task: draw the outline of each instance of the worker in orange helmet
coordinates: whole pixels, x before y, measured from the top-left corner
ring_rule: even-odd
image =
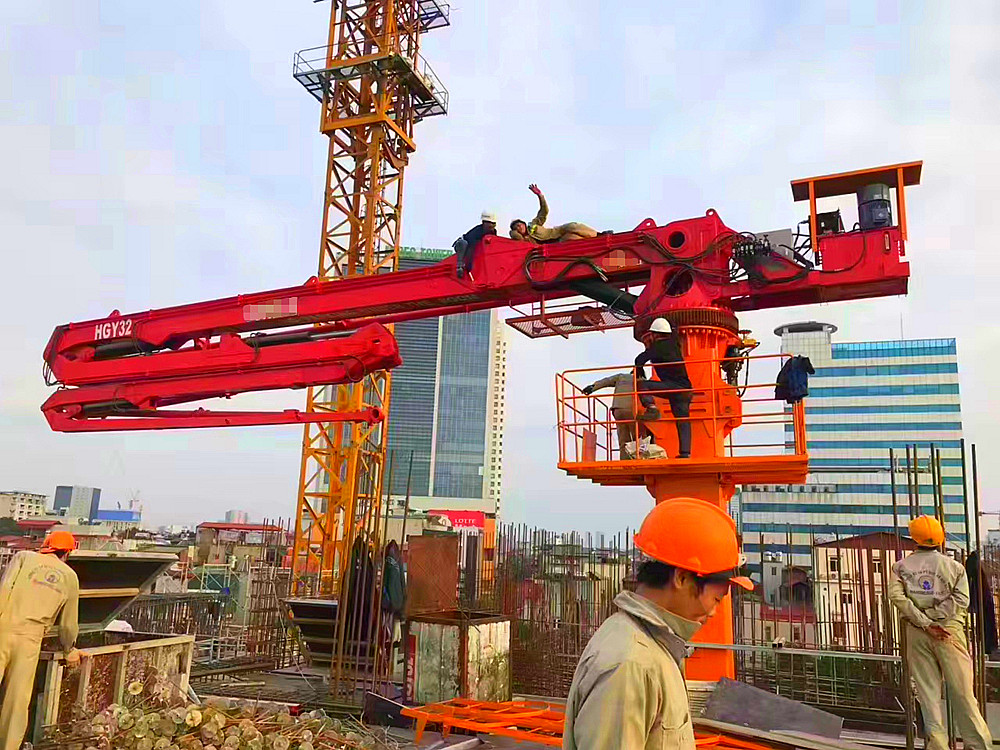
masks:
[[[571,750],[695,749],[695,741],[683,671],[688,641],[711,616],[734,584],[752,591],[752,581],[737,574],[741,561],[735,523],[724,511],[706,501],[690,498],[677,498],[659,503],[646,517],[634,541],[647,558],[638,569],[636,592],[621,592],[613,601],[620,610],[605,621],[585,648],[575,672],[566,705],[563,749]]]
[[[537,196],[539,203],[539,210],[532,222],[526,222],[521,219],[516,219],[510,223],[510,238],[517,240],[532,240],[540,243],[557,242],[596,237],[600,232],[584,224],[577,222],[573,222],[553,227],[544,226],[548,216],[549,210],[545,197],[536,184],[531,184],[528,189]]]
[[[49,534],[38,552],[22,551],[11,560],[0,582],[0,675],[2,679],[2,703],[0,707],[0,749],[19,750],[27,725],[29,705],[33,694],[36,670],[43,638],[49,628],[56,624],[67,664],[75,668],[80,662],[80,652],[74,648],[78,632],[78,605],[79,583],[76,572],[64,561],[76,546],[74,535],[65,531],[54,531]]]
[[[991,733],[981,714],[973,689],[973,668],[966,638],[966,617],[970,601],[968,580],[964,566],[940,551],[946,539],[942,524],[933,516],[923,515],[909,522],[910,535],[918,549],[893,565],[888,588],[889,599],[899,612],[906,631],[906,659],[915,685],[924,725],[926,747],[930,750],[948,750],[949,734],[941,706],[942,678],[947,689],[955,720],[965,748],[984,750],[992,746]]]

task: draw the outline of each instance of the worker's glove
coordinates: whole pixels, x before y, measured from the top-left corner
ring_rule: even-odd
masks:
[[[535,194],[536,196],[541,194],[541,192],[537,185],[533,183],[529,185],[529,190]]]
[[[593,385],[588,385],[582,389],[582,392],[587,395],[591,395],[593,393],[595,389]]]
[[[83,654],[79,649],[73,648],[66,654],[65,659],[67,665],[71,668],[75,668],[79,666]]]

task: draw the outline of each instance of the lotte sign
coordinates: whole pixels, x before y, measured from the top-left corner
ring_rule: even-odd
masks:
[[[427,515],[436,515],[443,516],[449,519],[453,528],[458,529],[483,529],[485,524],[485,513],[481,511],[437,510],[429,510]]]

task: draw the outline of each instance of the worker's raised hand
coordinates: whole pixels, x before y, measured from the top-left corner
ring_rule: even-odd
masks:
[[[529,185],[529,190],[535,194],[536,196],[541,194],[541,191],[536,184],[533,183]]]
[[[591,395],[594,391],[595,390],[593,386],[594,385],[588,385],[582,389],[583,393],[587,395]]]
[[[83,654],[79,649],[73,648],[66,654],[65,659],[67,666],[74,669],[78,667],[81,661]]]

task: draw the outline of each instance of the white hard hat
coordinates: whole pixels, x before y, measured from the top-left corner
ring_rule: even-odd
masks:
[[[490,222],[495,223],[497,222],[497,218],[495,212],[484,210],[481,215],[481,220]]]
[[[671,333],[672,329],[670,324],[666,319],[661,317],[654,320],[650,326],[649,331],[656,333]]]

